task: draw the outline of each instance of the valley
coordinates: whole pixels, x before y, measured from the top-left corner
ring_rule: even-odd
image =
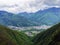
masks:
[[[53,8],[46,9],[44,10],[40,10],[34,13],[29,13],[25,12],[16,14],[5,11],[0,11],[0,45],[60,45],[60,8],[53,7]]]
[[[32,37],[27,35],[23,32],[16,30],[8,29],[10,28],[0,25],[0,45],[54,45],[52,44],[56,45],[54,44],[60,45],[60,23],[58,24],[57,24],[41,32],[34,36],[32,36]]]
[[[49,28],[53,26],[41,25],[43,26],[37,26],[25,27],[21,27],[9,26],[7,27],[13,30],[16,30],[21,31],[28,35],[29,36],[33,36]]]

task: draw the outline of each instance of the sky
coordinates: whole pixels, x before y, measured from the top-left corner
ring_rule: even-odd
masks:
[[[18,13],[23,12],[32,13],[36,12],[40,10],[49,9],[47,8],[55,7],[60,8],[60,0],[0,0],[0,10],[2,10],[14,13]]]

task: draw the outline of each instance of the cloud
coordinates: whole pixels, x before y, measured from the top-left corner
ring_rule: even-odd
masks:
[[[60,0],[46,0],[45,3],[46,4],[50,6],[60,6]]]
[[[3,10],[15,13],[22,12],[29,12],[27,13],[35,12],[39,10],[43,10],[51,7],[60,7],[60,0],[0,0],[0,10]]]

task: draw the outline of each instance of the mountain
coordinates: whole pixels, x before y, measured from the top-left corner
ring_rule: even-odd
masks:
[[[51,8],[43,10],[39,10],[38,12],[34,13],[29,13],[23,12],[25,13],[19,13],[18,15],[24,16],[25,17],[34,22],[39,24],[40,25],[45,25],[43,24],[49,25],[53,25],[59,22],[60,22],[60,8],[56,8],[55,7]]]
[[[32,45],[32,42],[31,42],[29,37],[22,32],[17,31],[13,30],[10,29],[1,25],[0,26],[0,45]]]
[[[22,27],[31,26],[35,26],[48,25],[52,25],[56,24],[60,22],[60,8],[56,8],[55,7],[51,8],[43,10],[39,10],[38,12],[34,13],[27,13],[25,12],[17,14],[13,14],[5,11],[0,11],[0,24],[8,26],[13,26]]]
[[[17,26],[21,27],[24,26],[22,27],[29,26],[33,26],[34,24],[34,26],[38,24],[36,24],[24,17],[19,15],[14,14],[4,11],[0,11],[0,24],[8,26],[15,26],[19,27]]]
[[[33,18],[33,20],[35,20],[37,22],[42,24],[52,25],[57,23],[60,22],[60,13],[59,12],[60,12],[60,8],[55,8],[53,7],[53,8],[50,8],[42,11],[39,11],[35,13],[35,15],[32,18]],[[35,16],[35,17],[34,17]]]
[[[34,44],[35,45],[60,45],[60,23],[58,24],[57,24],[47,30],[42,32],[38,34],[37,33],[37,37],[36,35],[33,40]]]

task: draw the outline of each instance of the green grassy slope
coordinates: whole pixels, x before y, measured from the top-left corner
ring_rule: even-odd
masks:
[[[60,23],[56,25],[47,30],[42,32],[36,36],[35,36],[33,40],[34,44],[35,45],[60,45]]]
[[[10,29],[3,26],[0,26],[0,45],[32,45],[32,43],[29,39],[28,36],[21,32],[15,31]]]

